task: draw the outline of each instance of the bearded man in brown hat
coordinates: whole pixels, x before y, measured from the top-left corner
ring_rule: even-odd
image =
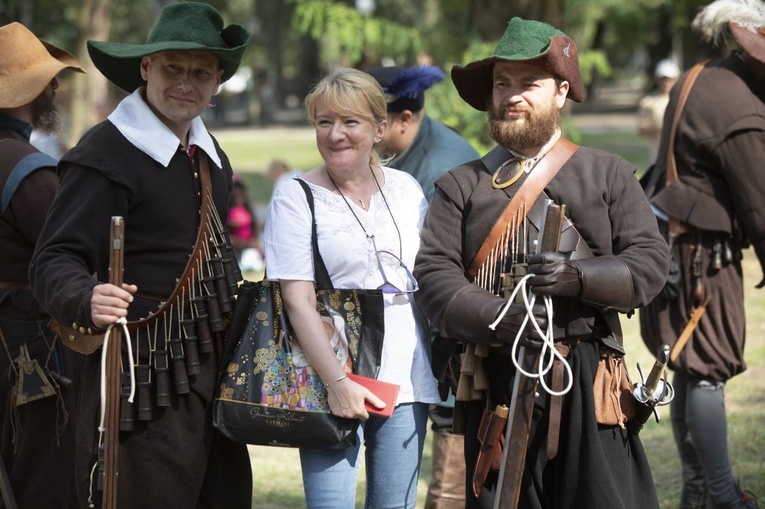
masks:
[[[511,494],[518,489],[518,508],[576,507],[645,509],[659,507],[651,474],[637,431],[641,424],[626,375],[618,312],[628,313],[650,301],[661,289],[668,271],[668,250],[630,164],[618,156],[574,145],[561,137],[560,112],[567,98],[579,102],[585,99],[575,43],[562,32],[545,23],[512,18],[492,57],[452,69],[452,78],[462,98],[474,108],[488,112],[491,133],[498,145],[480,160],[453,169],[436,181],[436,192],[425,221],[414,273],[420,284],[416,302],[440,331],[439,341],[459,340],[464,351],[456,400],[465,414],[466,462],[468,466],[468,507],[486,507],[494,498],[499,507],[514,507]],[[505,447],[527,437],[527,447],[502,454],[503,417],[515,403],[515,415],[531,430],[511,433]],[[513,381],[523,384],[523,377],[536,377],[538,397],[513,396]],[[545,213],[565,204],[562,228]],[[513,483],[505,475],[517,465],[522,473]],[[529,355],[541,357],[542,364],[523,365]],[[498,479],[508,492],[496,501]]]
[[[47,327],[49,317],[32,294],[27,276],[29,263],[58,183],[54,158],[40,152],[29,143],[33,128],[45,131],[56,129],[58,116],[54,103],[55,92],[59,85],[56,76],[65,69],[83,72],[78,61],[68,52],[39,39],[22,24],[16,22],[0,27],[0,151],[0,330],[0,401],[2,468],[7,474],[0,481],[0,491],[5,507],[73,507],[73,493],[75,388],[67,383],[78,374],[76,354],[63,348]]]
[[[236,72],[250,37],[239,24],[225,26],[219,11],[205,3],[181,2],[165,6],[145,45],[87,41],[92,62],[111,81],[129,94],[103,122],[90,129],[59,163],[61,183],[29,270],[34,292],[56,321],[67,345],[85,353],[78,425],[77,484],[81,505],[98,506],[101,498],[98,450],[101,441],[99,409],[103,333],[124,320],[122,368],[126,395],[121,402],[116,506],[122,509],[250,508],[251,504],[251,471],[246,445],[230,442],[212,427],[211,407],[233,293],[240,275],[220,220],[226,218],[233,173],[229,160],[199,118],[222,83]],[[110,222],[116,215],[124,220],[124,285],[109,284]]]
[[[652,184],[648,179],[647,192],[663,229],[671,239],[673,259],[677,261],[682,282],[673,298],[664,292],[639,314],[644,342],[653,349],[660,341],[673,346],[669,365],[673,370],[676,395],[671,405],[672,429],[682,465],[683,488],[679,508],[715,508],[753,509],[759,506],[753,495],[740,489],[729,462],[724,394],[726,382],[746,369],[744,296],[741,261],[743,248],[751,246],[765,273],[765,172],[761,171],[765,153],[765,4],[760,0],[717,0],[700,10],[691,26],[707,43],[733,43],[734,52],[685,72],[671,92]],[[683,89],[698,69],[673,134],[671,128]],[[670,164],[668,154],[674,157],[677,178],[666,186],[666,169]],[[765,286],[765,278],[756,287]]]

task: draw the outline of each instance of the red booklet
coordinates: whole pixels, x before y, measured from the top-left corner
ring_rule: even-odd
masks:
[[[381,416],[386,418],[391,416],[396,404],[397,397],[400,389],[399,385],[370,378],[355,374],[349,373],[348,378],[357,383],[367,388],[385,402],[386,406],[382,410],[375,407],[368,402],[365,402],[366,409],[371,414]]]

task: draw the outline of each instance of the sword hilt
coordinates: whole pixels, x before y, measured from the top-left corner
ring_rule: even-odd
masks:
[[[645,382],[646,392],[650,395],[654,395],[661,380],[661,376],[663,372],[667,372],[665,368],[669,357],[669,346],[665,344],[662,344],[657,355],[657,359]]]
[[[666,365],[669,358],[669,352],[670,350],[668,345],[661,345],[655,362],[647,378],[646,378],[639,363],[637,365],[638,370],[641,378],[641,382],[635,383],[633,387],[633,396],[640,402],[652,408],[656,421],[659,422],[660,418],[656,407],[666,405],[670,403],[674,396],[674,389],[667,379],[667,374]]]

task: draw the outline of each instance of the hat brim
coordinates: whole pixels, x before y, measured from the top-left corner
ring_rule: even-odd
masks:
[[[0,67],[0,108],[15,108],[28,104],[37,98],[60,72],[67,69],[78,72],[84,72],[76,58],[65,50],[38,38],[24,26],[16,21],[0,28],[0,45],[3,49],[2,60]]]
[[[745,27],[736,23],[731,22],[728,27],[736,40],[747,53],[759,61],[765,63],[765,28],[761,28],[758,32],[752,32]]]
[[[145,84],[140,72],[140,64],[142,57],[165,51],[183,51],[198,50],[207,51],[215,55],[218,59],[223,73],[221,81],[225,82],[233,76],[239,67],[243,53],[246,48],[248,36],[236,47],[222,49],[210,48],[201,44],[192,42],[163,42],[143,45],[88,40],[87,46],[90,57],[97,69],[108,79],[118,87],[130,93]]]
[[[523,63],[544,69],[558,78],[569,82],[568,98],[576,102],[583,102],[586,98],[586,91],[579,71],[575,45],[571,45],[568,51],[573,52],[569,60],[564,60],[551,56],[557,51],[564,51],[570,40],[564,36],[553,36],[549,47],[544,53],[529,59],[519,59],[507,58],[497,55],[462,66],[453,66],[451,73],[452,80],[460,96],[464,100],[474,108],[481,111],[487,111],[488,103],[492,93],[493,83],[493,67],[496,62],[514,62]]]

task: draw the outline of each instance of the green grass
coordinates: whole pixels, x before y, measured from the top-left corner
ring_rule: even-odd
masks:
[[[747,325],[746,359],[749,369],[729,382],[726,388],[729,452],[735,475],[741,478],[743,487],[765,499],[765,463],[762,458],[765,450],[765,351],[765,291],[753,289],[762,276],[754,253],[750,251],[745,254],[744,264]],[[274,130],[219,130],[215,135],[229,155],[235,170],[250,187],[250,197],[259,207],[267,204],[271,190],[262,172],[272,158],[282,158],[295,168],[311,168],[320,162],[311,129]],[[262,447],[250,447],[254,483],[253,506],[262,509],[290,509],[305,507],[297,450]],[[641,435],[651,466],[662,509],[672,509],[678,506],[680,485],[680,467],[670,426],[668,407],[663,407],[660,413],[662,419],[660,423],[650,420],[642,430]],[[637,167],[640,175],[650,164],[647,142],[634,134],[621,132],[612,134],[582,134],[579,144],[618,153]],[[648,371],[653,362],[653,357],[641,341],[637,314],[630,319],[622,317],[628,354],[627,365],[633,381],[638,380],[637,361]],[[417,507],[423,507],[430,471],[431,445],[429,437],[426,441],[418,490]],[[362,467],[357,494],[357,507],[363,507],[364,472]]]

